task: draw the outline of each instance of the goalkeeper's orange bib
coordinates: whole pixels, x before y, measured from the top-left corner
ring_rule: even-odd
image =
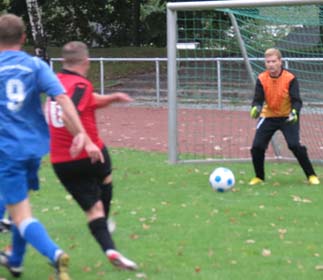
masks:
[[[268,71],[261,73],[258,78],[262,85],[264,91],[265,99],[265,104],[261,113],[261,117],[287,117],[291,110],[291,105],[290,92],[289,92],[291,81],[296,77],[291,73],[283,68],[281,75],[276,78],[271,77]]]

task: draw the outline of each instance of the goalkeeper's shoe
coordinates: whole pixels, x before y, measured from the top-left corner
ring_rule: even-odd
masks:
[[[121,269],[128,270],[137,270],[138,268],[137,264],[134,262],[128,259],[115,250],[108,250],[107,253],[107,257],[112,264],[117,267]]]
[[[263,182],[263,180],[258,177],[255,177],[250,180],[249,185],[255,185],[259,184]]]
[[[56,280],[69,280],[71,279],[68,274],[69,258],[69,257],[66,253],[62,252],[59,256],[55,263],[53,265],[55,269],[55,274]]]
[[[312,175],[308,177],[308,181],[310,185],[316,185],[320,184],[320,182],[317,176],[316,175]]]
[[[9,259],[8,261],[9,256],[4,252],[0,251],[0,265],[5,267],[10,272],[12,276],[16,278],[20,277],[23,271],[23,267],[21,266],[13,266],[9,264]]]

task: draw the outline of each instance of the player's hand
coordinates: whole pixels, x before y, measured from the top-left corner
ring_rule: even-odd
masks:
[[[258,118],[260,116],[261,108],[260,106],[253,106],[250,111],[250,117],[254,119]]]
[[[74,158],[80,154],[80,153],[83,149],[85,145],[86,139],[86,137],[84,133],[78,133],[78,134],[74,136],[70,149],[70,154],[72,158]]]
[[[298,119],[298,115],[296,109],[292,109],[292,110],[289,115],[286,121],[293,124],[297,123]]]
[[[127,94],[126,93],[118,92],[119,93],[115,93],[116,100],[119,102],[131,102],[135,100]]]
[[[94,144],[91,140],[87,139],[86,143],[84,148],[88,155],[91,160],[92,163],[99,162],[103,163],[104,162],[104,158],[102,153],[98,146]]]
[[[93,163],[97,162],[99,161],[103,163],[104,162],[104,158],[102,153],[100,149],[88,138],[88,136],[83,133],[78,133],[78,134],[74,136],[70,149],[70,154],[72,158],[74,158],[80,154],[84,148],[92,162]]]

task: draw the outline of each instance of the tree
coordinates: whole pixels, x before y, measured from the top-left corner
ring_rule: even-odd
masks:
[[[133,45],[138,46],[140,45],[140,34],[139,36],[140,30],[140,5],[142,1],[140,0],[134,0],[132,3],[133,24],[133,29],[132,36],[133,40],[132,41]]]
[[[31,30],[34,43],[35,54],[43,59],[48,62],[50,62],[49,61],[46,48],[47,46],[46,42],[46,38],[44,32],[42,21],[40,8],[39,8],[37,0],[26,0],[28,14],[31,27]]]
[[[5,10],[23,17],[26,22],[31,21],[27,26],[28,42],[34,41],[37,46],[46,46],[46,41],[52,46],[60,46],[70,40],[82,40],[90,46],[122,46],[150,44],[161,46],[165,45],[166,41],[166,0],[94,0],[90,1],[76,0],[28,0],[24,1],[18,0],[5,0],[0,2],[0,10]],[[43,29],[39,25],[39,19],[42,19]]]
[[[141,21],[143,25],[143,38],[142,43],[145,44],[159,46],[166,46],[166,0],[148,0],[145,5],[141,5]]]

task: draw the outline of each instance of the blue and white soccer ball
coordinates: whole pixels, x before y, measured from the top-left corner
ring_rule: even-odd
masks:
[[[216,168],[210,175],[209,178],[209,182],[211,186],[214,191],[223,192],[224,192],[230,189],[234,186],[235,182],[235,178],[233,173],[230,169],[222,167],[218,167],[220,168]]]

